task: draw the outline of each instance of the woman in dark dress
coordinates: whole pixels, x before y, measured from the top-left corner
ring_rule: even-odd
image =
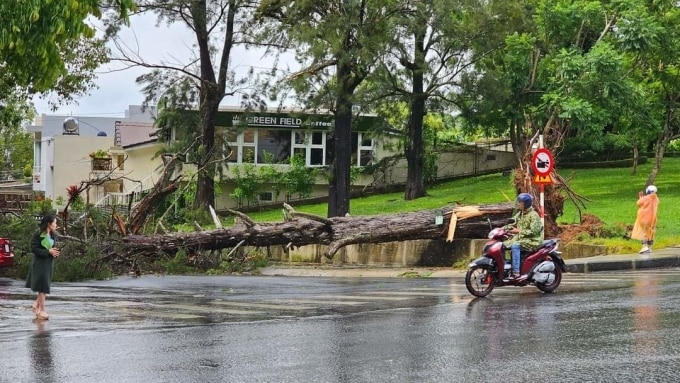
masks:
[[[48,316],[45,310],[45,304],[46,294],[49,294],[53,271],[53,259],[59,256],[60,252],[55,246],[55,232],[57,228],[57,220],[55,216],[49,215],[45,215],[40,224],[40,229],[31,237],[30,247],[33,254],[25,286],[33,291],[38,293],[37,298],[33,306],[33,311],[37,319],[47,320]]]

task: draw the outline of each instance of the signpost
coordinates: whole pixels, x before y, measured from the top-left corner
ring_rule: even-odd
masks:
[[[542,221],[543,227],[545,227],[544,208],[544,185],[553,183],[550,174],[554,168],[554,159],[552,153],[547,149],[541,147],[535,151],[532,156],[531,163],[534,176],[533,183],[539,185],[540,199],[539,205],[540,209],[539,214]],[[542,147],[542,138],[541,141],[540,139]]]

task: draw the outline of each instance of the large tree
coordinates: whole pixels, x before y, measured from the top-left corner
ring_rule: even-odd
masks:
[[[151,72],[138,78],[138,82],[144,85],[148,103],[163,101],[168,111],[190,107],[198,110],[198,125],[192,133],[199,141],[192,157],[198,168],[195,207],[206,207],[214,204],[215,193],[216,161],[221,150],[215,146],[216,141],[215,118],[220,104],[225,96],[234,94],[234,74],[230,70],[232,49],[239,40],[241,22],[248,17],[245,9],[249,3],[247,0],[178,0],[174,1],[156,0],[137,0],[136,5],[140,13],[149,12],[157,15],[159,22],[179,23],[185,26],[193,33],[195,40],[195,61],[181,64],[157,61],[153,62],[137,53],[129,51],[120,43],[114,59],[132,66],[139,66],[150,68]],[[186,97],[164,97],[170,94],[175,95],[184,92]],[[182,100],[181,104],[172,105],[174,100]],[[109,28],[111,32],[116,32],[116,28]]]
[[[43,92],[52,90],[59,81],[69,77],[69,61],[75,61],[67,57],[69,50],[73,51],[77,42],[82,39],[91,39],[95,36],[94,28],[86,21],[90,16],[101,17],[101,6],[114,9],[123,21],[127,19],[127,12],[133,5],[133,0],[78,0],[62,1],[25,0],[0,2],[0,22],[3,26],[0,35],[0,61],[3,73],[2,80],[14,86],[28,89],[32,92]]]
[[[644,97],[646,108],[642,109],[643,113],[637,113],[639,125],[645,129],[633,130],[644,146],[644,138],[652,137],[654,143],[655,161],[647,180],[646,185],[654,183],[660,171],[665,150],[669,143],[680,136],[680,117],[679,113],[680,103],[680,9],[676,1],[667,0],[651,2],[642,2],[621,17],[617,25],[618,45],[629,54],[631,72]],[[645,124],[644,121],[652,121],[656,124]]]
[[[107,60],[105,47],[101,39],[95,37],[95,30],[89,21],[90,17],[100,18],[102,7],[109,9],[117,15],[122,22],[126,22],[128,12],[134,5],[132,0],[79,0],[61,1],[24,0],[0,2],[0,22],[3,26],[0,35],[0,138],[0,167],[4,170],[21,171],[32,162],[32,139],[24,130],[25,124],[34,118],[34,111],[30,99],[35,95],[55,95],[49,102],[54,106],[59,103],[72,101],[95,86],[95,69]]]
[[[530,139],[540,134],[545,138],[544,145],[555,152],[559,151],[565,137],[569,134],[598,137],[606,127],[621,126],[623,117],[640,105],[639,101],[644,99],[632,80],[627,53],[618,45],[621,29],[613,28],[619,22],[624,22],[639,11],[635,1],[624,1],[608,3],[591,0],[568,1],[560,0],[537,0],[525,2],[531,6],[526,9],[533,17],[526,22],[524,31],[506,35],[504,47],[487,60],[479,62],[480,74],[469,80],[475,85],[469,95],[465,116],[472,122],[510,135],[518,161],[518,175],[515,180],[518,191],[535,191],[527,168],[531,145]],[[555,188],[548,188],[546,192],[546,233],[554,233],[556,217],[561,215],[563,198],[560,191],[568,185],[558,182]]]
[[[26,167],[31,167],[33,163],[33,135],[27,132],[24,127],[33,117],[33,109],[26,99],[19,99],[7,98],[12,95],[5,95],[5,103],[0,109],[0,170],[15,173],[22,177]]]
[[[425,158],[425,144],[423,140],[423,122],[428,112],[449,114],[460,109],[459,89],[464,73],[473,73],[475,63],[502,44],[502,33],[517,12],[512,9],[513,5],[507,5],[503,12],[503,19],[499,21],[493,11],[493,2],[472,0],[435,0],[426,2],[412,2],[408,4],[407,10],[399,15],[393,38],[390,42],[390,54],[385,56],[371,80],[373,88],[370,92],[374,97],[394,106],[394,101],[406,103],[410,110],[406,121],[405,152],[408,165],[404,198],[409,201],[426,195],[424,178]],[[486,47],[473,53],[473,47]]]
[[[343,216],[350,212],[350,197],[351,131],[356,90],[373,70],[379,56],[383,55],[392,30],[393,16],[404,10],[402,2],[397,0],[362,0],[356,1],[336,0],[328,1],[306,0],[263,0],[257,12],[265,23],[263,37],[265,43],[294,50],[302,69],[288,79],[305,108],[331,110],[335,117],[335,126],[333,134],[333,154],[328,199],[328,217]]]

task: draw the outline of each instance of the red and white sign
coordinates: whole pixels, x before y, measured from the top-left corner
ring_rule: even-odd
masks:
[[[541,184],[552,183],[552,178],[551,180],[550,174],[554,168],[554,159],[552,153],[548,149],[544,148],[539,148],[533,153],[531,161],[532,169],[535,176],[534,183]]]

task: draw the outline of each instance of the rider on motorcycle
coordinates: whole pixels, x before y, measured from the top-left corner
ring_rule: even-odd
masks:
[[[512,263],[512,278],[518,279],[527,276],[520,276],[520,254],[521,250],[533,250],[542,244],[543,236],[543,230],[541,218],[532,206],[533,198],[529,193],[521,193],[517,196],[518,210],[514,217],[514,223],[506,225],[504,228],[515,235],[510,239],[504,242],[504,247],[511,249]]]

